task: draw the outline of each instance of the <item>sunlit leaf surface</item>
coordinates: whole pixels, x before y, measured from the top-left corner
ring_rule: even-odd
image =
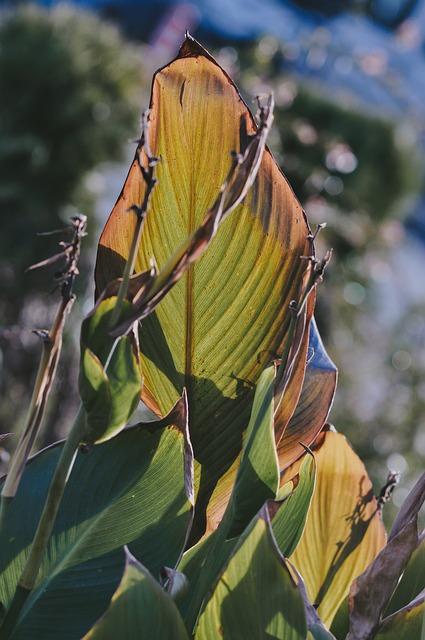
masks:
[[[127,640],[189,640],[183,621],[172,599],[157,582],[146,568],[127,552],[125,573],[106,613],[84,637],[84,640],[116,640],[121,637]]]
[[[326,626],[329,626],[341,602],[348,594],[351,582],[362,572],[377,555],[385,544],[386,536],[377,508],[370,479],[362,462],[354,452],[344,436],[329,429],[320,436],[318,448],[313,448],[317,464],[316,487],[303,536],[291,559],[305,580],[309,600],[318,607],[318,612]]]
[[[256,181],[245,199],[222,225],[206,254],[170,292],[153,314],[143,321],[140,334],[145,382],[151,396],[145,398],[163,412],[173,405],[185,386],[188,392],[190,427],[197,465],[199,531],[204,528],[203,508],[220,489],[221,480],[236,461],[241,449],[242,435],[248,424],[254,388],[261,372],[282,350],[290,319],[288,306],[291,300],[298,300],[306,262],[301,256],[310,254],[309,229],[300,205],[270,154],[266,150]],[[149,130],[152,152],[161,159],[157,169],[158,184],[153,193],[151,209],[148,213],[136,266],[137,271],[148,270],[152,256],[160,269],[201,222],[217,195],[231,164],[231,152],[244,149],[248,135],[255,131],[255,123],[233,83],[215,61],[193,39],[187,38],[177,59],[156,74],[153,85]],[[142,201],[145,188],[136,159],[100,240],[96,276],[99,293],[108,281],[120,275],[128,253],[135,221],[128,208]],[[291,417],[301,389],[307,346],[306,342],[294,369],[294,377],[299,381],[285,404],[285,411]]]
[[[200,619],[194,640],[205,640],[247,638],[286,640],[305,640],[307,633],[307,627],[302,598],[271,535],[270,524],[264,510],[262,514],[256,518],[241,538],[238,547],[221,577]]]

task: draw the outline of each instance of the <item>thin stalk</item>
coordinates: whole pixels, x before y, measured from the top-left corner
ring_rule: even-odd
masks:
[[[117,302],[111,315],[110,324],[110,330],[118,323],[120,317],[122,306],[126,297],[128,289],[130,278],[134,271],[138,250],[140,243],[145,217],[136,212],[137,219],[128,258],[126,262],[119,289],[117,295]]]
[[[300,347],[301,341],[297,339],[297,332],[301,331],[304,332],[304,328],[299,323],[301,322],[305,324],[305,308],[310,294],[314,287],[322,281],[325,269],[332,255],[332,251],[328,251],[322,260],[318,261],[314,256],[314,242],[318,234],[325,225],[319,224],[314,234],[307,237],[310,243],[310,255],[301,257],[308,262],[298,302],[296,300],[291,301],[289,307],[291,314],[290,322],[284,348],[276,374],[275,391],[275,413],[282,400],[291,375],[292,367]]]
[[[61,337],[65,319],[73,302],[73,298],[67,301],[62,300],[57,311],[54,322],[51,329],[47,334],[42,336],[43,344],[43,349],[36,380],[31,399],[23,434],[15,452],[12,463],[2,490],[2,498],[10,499],[15,496],[23,470],[39,430],[45,411],[47,399],[53,383],[61,348]]]
[[[77,454],[82,429],[84,425],[85,415],[84,409],[80,407],[70,432],[65,442],[53,477],[51,482],[46,500],[24,569],[20,578],[11,604],[6,614],[0,629],[2,640],[8,640],[18,620],[19,615],[25,603],[35,586],[40,567],[51,535],[63,494]]]
[[[78,264],[81,247],[81,241],[85,234],[86,216],[76,216],[71,219],[72,226],[65,230],[73,233],[73,241],[60,243],[62,250],[57,254],[29,268],[29,270],[53,264],[60,260],[65,260],[64,268],[55,276],[61,285],[61,299],[50,331],[34,331],[43,340],[43,349],[35,384],[27,414],[24,430],[13,457],[10,469],[4,483],[1,495],[0,512],[0,541],[5,526],[9,506],[16,494],[27,461],[43,421],[49,396],[53,385],[62,347],[62,336],[65,323],[76,296],[72,293],[75,278],[78,273]]]

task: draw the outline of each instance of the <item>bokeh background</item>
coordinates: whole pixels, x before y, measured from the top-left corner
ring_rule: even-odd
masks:
[[[330,419],[351,441],[372,475],[376,492],[384,484],[389,470],[401,471],[402,479],[394,494],[394,508],[400,505],[425,465],[425,0],[231,0],[200,0],[196,3],[159,0],[96,0],[66,4],[55,2],[10,2],[0,1],[0,432],[14,432],[0,452],[3,471],[21,430],[41,347],[32,330],[49,327],[59,298],[51,271],[25,273],[25,268],[57,251],[57,236],[36,237],[37,233],[63,227],[70,216],[81,211],[90,218],[77,287],[78,298],[67,327],[63,354],[47,418],[47,427],[36,446],[41,447],[64,435],[77,405],[76,376],[79,322],[93,303],[92,274],[97,237],[121,189],[139,135],[141,110],[148,106],[152,72],[175,56],[187,30],[212,52],[239,85],[249,106],[256,95],[274,92],[276,101],[275,124],[268,143],[307,213],[311,224],[328,223],[318,240],[318,255],[333,247],[335,256],[318,291],[317,320],[327,348],[340,371],[339,384]]]

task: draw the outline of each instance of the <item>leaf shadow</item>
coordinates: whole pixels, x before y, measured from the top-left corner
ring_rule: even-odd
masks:
[[[376,514],[378,509],[372,510],[369,516],[365,518],[368,505],[374,500],[373,490],[371,487],[367,493],[363,494],[363,486],[366,476],[362,476],[359,481],[359,491],[356,504],[352,512],[345,517],[345,521],[349,524],[349,532],[346,538],[337,542],[335,552],[328,570],[316,597],[316,608],[320,605],[329,589],[336,575],[350,555],[355,551],[362,542],[371,523]]]

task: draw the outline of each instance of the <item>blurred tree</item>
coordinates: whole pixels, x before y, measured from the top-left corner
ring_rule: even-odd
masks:
[[[139,135],[139,115],[142,107],[141,50],[125,41],[117,29],[86,12],[77,11],[70,6],[58,5],[50,11],[30,4],[21,4],[14,10],[4,10],[0,15],[0,210],[2,226],[0,238],[0,388],[3,398],[0,407],[1,431],[17,431],[28,399],[29,382],[35,371],[40,348],[36,338],[29,333],[30,329],[49,326],[56,297],[47,295],[54,287],[44,271],[24,274],[25,268],[57,251],[58,236],[36,239],[36,233],[62,228],[70,215],[79,210],[89,216],[93,212],[94,198],[90,190],[90,171],[100,163],[122,160],[129,140]],[[75,400],[76,391],[68,384],[75,348],[64,348],[64,357],[68,357],[59,371],[58,405],[50,410],[55,413],[59,406],[65,414]],[[91,269],[84,269],[77,285],[81,290],[91,278]],[[95,224],[89,219],[88,231],[95,231]],[[69,331],[65,338],[69,345],[74,339]],[[87,241],[83,248],[83,258],[88,255]]]

